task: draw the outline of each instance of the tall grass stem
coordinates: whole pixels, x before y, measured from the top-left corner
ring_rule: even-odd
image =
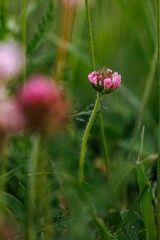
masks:
[[[143,96],[142,101],[140,105],[139,110],[137,116],[136,123],[133,131],[133,135],[131,143],[130,150],[127,157],[128,161],[130,160],[133,150],[134,149],[138,134],[139,134],[142,124],[144,115],[145,113],[146,106],[149,99],[152,87],[154,80],[155,72],[156,72],[157,54],[157,49],[156,47],[152,58],[152,60],[150,70],[148,74],[148,77],[146,82]]]
[[[108,157],[107,147],[105,133],[103,125],[103,120],[101,112],[99,115],[100,122],[100,126],[102,138],[104,149],[105,160],[107,172],[108,180],[110,177],[110,163]]]
[[[88,0],[85,0],[86,15],[88,27],[89,41],[90,47],[91,63],[92,70],[95,70],[95,62],[94,47],[93,40],[92,29],[91,20],[90,13],[89,4]]]
[[[157,239],[160,240],[160,0],[157,0],[157,37],[158,55],[158,95],[159,111],[159,115],[158,132],[158,152],[157,169],[157,235],[158,235]]]

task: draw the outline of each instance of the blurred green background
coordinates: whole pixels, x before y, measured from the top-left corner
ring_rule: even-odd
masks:
[[[142,127],[145,126],[142,160],[143,159],[157,152],[158,104],[156,65],[156,0],[93,0],[90,8],[93,33],[96,67],[98,69],[105,66],[122,75],[122,85],[118,90],[111,94],[104,96],[102,104],[102,114],[105,133],[107,144],[108,158],[111,164],[111,171],[117,182],[121,181],[127,172],[123,166],[129,162],[136,162],[140,151]],[[89,44],[85,8],[83,4],[78,6],[75,15],[72,35],[68,47],[68,53],[62,82],[68,92],[72,105],[72,119],[65,134],[58,138],[54,136],[48,143],[47,147],[55,169],[69,173],[73,176],[77,177],[79,155],[82,136],[97,94],[89,85],[87,76],[91,71]],[[42,73],[54,77],[55,73],[56,56],[63,13],[60,0],[55,1],[55,7],[54,14],[49,11],[49,7],[50,0],[42,1],[27,0],[27,76],[37,73]],[[98,116],[92,127],[88,143],[88,147],[85,170],[85,176],[86,180],[94,185],[105,195],[107,195],[105,182],[107,169],[104,171],[105,159],[104,150],[100,127]],[[29,159],[29,152],[31,148],[32,139],[29,139],[27,143],[23,136],[12,136],[11,155],[9,167],[11,170],[20,163],[25,162]],[[8,26],[10,31],[8,38],[13,37],[21,42],[21,0],[9,0],[9,19]],[[134,173],[128,175],[128,180],[123,182],[119,192],[119,200],[124,208],[128,208],[138,192],[137,181]],[[37,45],[31,50],[35,34],[38,30],[38,25],[42,17],[49,13],[51,15],[43,34],[37,41]],[[153,162],[152,167],[147,168],[148,177],[154,183],[156,178],[155,163]],[[15,181],[21,181],[25,186],[26,182],[25,174],[19,173]],[[59,188],[59,177],[55,185],[55,189]],[[21,76],[16,83],[16,87],[22,79]],[[17,194],[13,186],[11,191]],[[22,198],[25,196],[18,194],[18,198]],[[15,182],[9,184],[14,186]]]
[[[90,5],[96,65],[96,69],[106,66],[113,70],[118,72],[122,77],[122,87],[112,94],[104,95],[102,107],[103,122],[106,136],[108,153],[113,169],[124,162],[131,161],[136,161],[140,147],[142,127],[145,126],[144,144],[143,157],[157,153],[157,133],[158,111],[156,65],[156,0],[105,0],[93,0],[91,6]],[[69,44],[67,61],[66,62],[64,75],[62,81],[66,88],[71,98],[73,113],[73,122],[70,123],[69,135],[63,137],[66,144],[57,146],[67,152],[62,158],[73,158],[74,172],[76,174],[80,149],[80,144],[84,129],[89,117],[88,112],[93,106],[96,96],[96,92],[90,87],[87,77],[91,71],[90,56],[85,8],[83,4],[77,7],[75,16],[71,40]],[[49,22],[49,28],[46,27],[44,34],[33,51],[28,50],[27,59],[27,74],[28,76],[34,73],[42,73],[54,76],[54,67],[56,59],[57,46],[59,46],[59,36],[63,11],[60,1],[56,0],[55,5],[54,20]],[[48,13],[48,5],[51,1],[34,1],[29,0],[27,3],[27,44],[28,48],[32,45],[32,41],[42,17]],[[12,28],[12,34],[21,42],[21,1],[17,0],[16,5],[14,0],[9,2],[9,13],[10,21],[9,28]],[[91,131],[88,153],[95,159],[100,157],[103,150],[98,117]],[[72,151],[66,150],[72,148]]]

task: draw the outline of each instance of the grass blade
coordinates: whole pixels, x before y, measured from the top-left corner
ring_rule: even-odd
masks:
[[[124,228],[131,218],[133,214],[136,210],[144,198],[149,188],[149,187],[148,183],[141,192],[140,194],[132,206],[129,211],[120,224],[117,228],[116,231],[116,235],[119,231],[120,233]],[[154,239],[156,238],[151,238]]]
[[[6,192],[0,191],[0,203],[1,207],[4,206],[2,207],[6,207],[6,206],[14,212],[16,216],[20,219],[22,218],[25,211],[25,207],[24,206],[17,198],[10,194]]]
[[[0,176],[0,186],[2,186],[13,177],[14,177],[16,172],[22,168],[26,166],[27,163],[23,163],[25,164],[22,164],[19,166]]]
[[[154,213],[153,208],[151,192],[150,187],[141,203],[141,210],[144,223],[147,233],[148,239],[156,239],[157,234],[156,229]],[[139,188],[140,194],[148,182],[143,163],[140,161],[142,157],[143,150],[144,134],[144,128],[143,126],[141,137],[141,143],[140,152],[137,161],[137,166],[136,168],[138,180]]]
[[[152,202],[152,200],[150,188],[148,188],[145,197],[142,199],[141,206],[142,215],[145,227],[147,230],[148,235],[148,239],[156,239],[156,228],[154,214]],[[137,169],[136,167],[137,172],[139,188],[140,192],[141,192],[141,194],[143,189],[145,185],[146,187],[147,181],[147,180],[143,164],[142,163],[138,163],[140,164],[137,164]]]
[[[104,226],[104,222],[100,218],[96,217],[95,219],[95,223],[98,230],[99,234],[103,240],[110,240],[114,238],[110,238],[113,236],[107,231],[105,224]]]

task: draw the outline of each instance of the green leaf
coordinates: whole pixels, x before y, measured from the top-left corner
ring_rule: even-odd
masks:
[[[141,208],[144,224],[147,231],[148,239],[156,239],[156,227],[155,223],[154,212],[152,202],[151,191],[149,187],[145,196],[142,200],[141,204]],[[139,187],[140,192],[142,193],[142,191],[145,185],[148,184],[147,178],[145,172],[143,164],[139,162],[136,169],[137,170],[137,174]]]
[[[144,224],[140,216],[137,212],[134,212],[131,219],[129,221],[126,225],[124,229],[123,228],[121,232],[118,232],[118,235],[116,237],[117,240],[146,240],[146,230],[144,228]],[[126,210],[121,213],[123,219],[125,218],[129,211],[130,210]]]
[[[114,239],[110,237],[113,237],[109,232],[107,229],[107,228],[104,223],[103,220],[97,217],[95,219],[95,223],[98,230],[99,234],[103,240],[109,240]]]
[[[13,177],[14,177],[14,176],[18,170],[19,170],[25,166],[27,164],[25,163],[23,164],[22,164],[19,166],[4,174],[0,176],[0,186],[2,186]]]
[[[17,217],[21,219],[21,217],[22,217],[25,210],[24,206],[17,198],[10,194],[2,191],[0,191],[0,203],[2,207],[7,207],[13,211],[17,216]]]
[[[144,240],[146,239],[146,237],[144,233],[146,233],[144,229],[144,225],[142,220],[140,216],[137,212],[134,212],[128,223],[126,224],[125,229],[127,233],[130,238],[130,239],[139,240],[143,239]],[[128,210],[123,212],[122,213],[122,218],[125,218],[125,215],[126,217],[129,211]],[[143,236],[142,234],[143,232]]]

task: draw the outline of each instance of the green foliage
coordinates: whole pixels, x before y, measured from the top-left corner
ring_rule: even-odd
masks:
[[[32,56],[36,51],[44,40],[46,39],[46,34],[47,36],[48,31],[50,31],[53,25],[54,15],[55,17],[55,11],[54,2],[52,1],[50,1],[48,8],[48,10],[44,16],[41,19],[37,27],[37,29],[31,39],[28,45],[27,49],[27,53],[28,57],[32,57]]]
[[[142,240],[146,239],[146,233],[145,231],[143,222],[140,216],[137,212],[134,212],[125,227],[125,232],[123,229],[118,235],[118,239],[129,239]],[[128,212],[127,210],[123,212],[122,213],[122,218],[124,218],[124,220],[127,214],[128,216]]]
[[[105,225],[101,219],[97,217],[95,220],[96,225],[100,236],[101,236],[101,238],[105,240],[109,240],[112,239],[112,235],[108,232]]]
[[[5,192],[2,192],[1,190],[0,194],[0,198],[1,208],[5,208],[6,206],[13,211],[15,215],[20,219],[18,220],[22,220],[24,218],[21,218],[25,216],[23,216],[24,210],[24,205],[16,198],[12,195]]]
[[[141,207],[144,224],[147,232],[148,238],[149,239],[156,239],[156,229],[154,213],[153,208],[152,202],[151,191],[149,188],[146,195],[144,198],[141,203]],[[143,165],[141,163],[137,165],[137,171],[139,186],[140,192],[141,192],[143,188],[147,182],[147,181]]]
[[[143,199],[145,196],[148,190],[149,186],[145,186],[143,190],[132,206],[129,211],[124,214],[125,213],[122,213],[122,217],[123,219],[119,226],[117,227],[116,232],[117,236],[121,231],[123,231],[124,228],[126,228],[127,232],[131,225],[133,224],[134,227],[131,227],[132,231],[131,229],[130,234],[133,234],[131,235],[139,234],[139,232],[138,230],[138,233],[137,232],[137,229],[134,229],[132,228],[136,227],[135,226],[135,222],[137,223],[137,219],[135,219],[134,219],[135,217],[136,216],[135,212],[137,209],[139,205],[143,200]],[[132,217],[133,219],[135,220],[133,221],[131,221]],[[137,238],[132,238],[135,239]],[[142,229],[139,229],[140,230]]]

